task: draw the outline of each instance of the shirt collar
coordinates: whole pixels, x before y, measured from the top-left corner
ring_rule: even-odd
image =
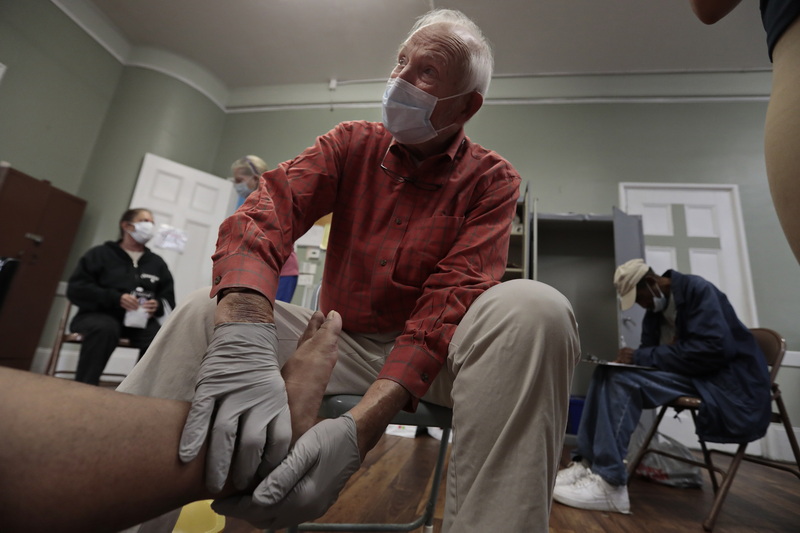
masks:
[[[459,155],[463,155],[460,150],[465,150],[469,141],[462,126],[453,138],[451,143],[444,152],[430,156],[425,161],[446,158],[447,161],[454,161]],[[411,152],[403,145],[392,139],[389,149],[393,154],[398,155],[402,152],[404,158],[412,159]]]

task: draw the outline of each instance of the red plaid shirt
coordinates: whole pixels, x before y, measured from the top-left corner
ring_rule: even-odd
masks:
[[[397,381],[417,399],[423,396],[445,362],[450,341],[456,327],[473,301],[484,291],[499,282],[505,270],[511,223],[519,194],[520,176],[504,158],[470,141],[461,130],[447,150],[416,165],[405,147],[395,143],[381,123],[357,121],[340,124],[297,157],[262,175],[259,189],[249,196],[243,207],[221,225],[215,256],[212,297],[222,288],[249,287],[273,300],[277,288],[278,274],[296,239],[303,235],[320,217],[333,212],[320,301],[322,312],[334,309],[342,315],[344,329],[356,333],[399,333],[379,377]],[[402,179],[423,181],[419,186]]]

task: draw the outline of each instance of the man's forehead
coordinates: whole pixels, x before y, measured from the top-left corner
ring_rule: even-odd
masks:
[[[418,51],[433,56],[439,55],[447,63],[457,65],[465,61],[468,56],[468,48],[462,35],[458,33],[452,25],[437,23],[419,29],[406,41],[399,51],[400,55]]]
[[[417,46],[425,44],[441,43],[464,40],[454,31],[455,29],[451,24],[439,23],[435,23],[423,27],[414,32],[406,41],[400,49],[404,49],[410,46]]]

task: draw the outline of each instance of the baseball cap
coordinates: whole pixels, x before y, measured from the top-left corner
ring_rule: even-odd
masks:
[[[620,307],[623,311],[632,307],[635,302],[636,296],[636,286],[650,269],[648,265],[644,263],[643,259],[638,258],[630,260],[623,264],[617,267],[614,276],[614,285],[620,298]]]

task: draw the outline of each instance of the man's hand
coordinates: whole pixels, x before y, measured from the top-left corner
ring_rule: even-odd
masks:
[[[618,356],[615,362],[619,363],[628,364],[633,364],[634,360],[634,354],[635,350],[629,347],[624,347],[619,350]]]
[[[265,463],[259,469],[259,475],[270,474],[259,485],[252,495],[237,496],[215,501],[212,508],[218,513],[244,519],[259,528],[279,529],[315,519],[324,514],[336,500],[348,479],[357,471],[361,463],[356,431],[356,423],[348,413],[336,419],[325,420],[314,426],[300,438],[286,459],[271,472]]]
[[[213,428],[206,460],[206,487],[215,494],[222,489],[231,470],[234,487],[243,490],[254,483],[257,470],[263,459],[270,469],[278,464],[287,454],[291,437],[291,422],[284,383],[281,376],[275,347],[277,343],[275,324],[263,323],[225,323],[215,327],[213,336],[199,370],[195,394],[181,438],[179,456],[184,463],[195,458],[206,440],[213,419]]]

